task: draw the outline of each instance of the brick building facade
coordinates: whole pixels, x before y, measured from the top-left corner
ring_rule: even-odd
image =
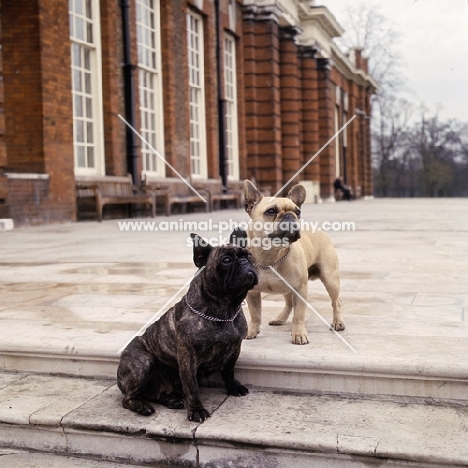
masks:
[[[0,6],[0,195],[0,217],[10,217],[20,224],[76,220],[75,177],[80,176],[113,176],[131,173],[136,183],[146,176],[169,177],[175,174],[123,123],[122,116],[183,176],[202,180],[222,177],[225,182],[248,178],[276,192],[290,179],[307,182],[319,200],[334,200],[333,181],[340,175],[360,197],[373,194],[370,152],[370,96],[377,88],[367,71],[367,61],[357,49],[346,57],[332,41],[343,32],[328,8],[303,0],[27,0],[1,1]],[[353,115],[355,120],[300,173],[295,175]]]

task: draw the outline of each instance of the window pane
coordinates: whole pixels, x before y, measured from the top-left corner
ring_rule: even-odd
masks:
[[[87,132],[86,130],[87,136],[87,142],[89,143],[93,143],[93,123],[91,122],[87,122]]]
[[[91,23],[87,23],[87,42],[91,44],[93,43],[93,28]]]
[[[90,98],[86,98],[86,117],[91,119],[93,118],[92,107],[92,101]]]
[[[78,146],[76,147],[77,157],[77,166],[82,168],[86,167],[85,160],[85,154],[84,147],[82,146]]]
[[[90,50],[87,48],[85,49],[84,50],[84,68],[87,70],[91,70],[90,54]]]
[[[92,0],[86,0],[86,14],[87,18],[92,19],[92,3],[91,5]]]
[[[83,101],[81,96],[77,95],[75,95],[74,100],[75,110],[75,116],[78,117],[83,117]]]
[[[84,142],[84,122],[81,120],[76,120],[75,124],[76,136],[76,141],[79,142]]]
[[[85,73],[85,92],[89,94],[91,94],[91,74],[89,73]]]
[[[73,73],[73,89],[76,91],[81,92],[82,90],[82,76],[80,71],[78,70],[74,70]]]
[[[85,40],[85,36],[84,31],[85,29],[84,20],[80,18],[76,17],[75,18],[75,37],[80,40]]]
[[[76,44],[72,44],[72,64],[75,66],[80,67],[81,65],[81,51],[80,46]]]
[[[75,14],[82,15],[84,14],[83,4],[83,0],[74,0],[75,2],[75,6],[74,10]]]
[[[87,147],[87,167],[92,168],[96,167],[95,166],[94,157],[94,148],[90,146],[91,147]]]

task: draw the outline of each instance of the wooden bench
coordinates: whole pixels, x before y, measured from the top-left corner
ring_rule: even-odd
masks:
[[[130,174],[124,177],[112,176],[75,176],[76,196],[78,200],[83,199],[94,199],[98,221],[102,222],[104,205],[123,204],[129,205],[136,204],[145,204],[150,205],[151,209],[152,217],[155,217],[156,211],[156,202],[154,194],[142,192],[139,188],[133,185],[132,178]]]
[[[154,197],[162,197],[164,200],[164,206],[166,217],[171,215],[172,206],[176,204],[185,204],[189,208],[191,204],[202,204],[207,212],[210,210],[209,194],[204,186],[196,189],[206,201],[202,200],[190,187],[178,177],[158,178],[154,178],[147,175],[144,181],[144,188],[146,192],[154,195]],[[191,185],[190,181],[187,182]]]
[[[221,179],[210,179],[204,180],[196,179],[192,179],[192,184],[198,191],[202,190],[208,193],[209,199],[209,211],[213,211],[216,207],[217,204],[220,209],[221,202],[229,202],[231,201],[235,203],[236,209],[240,208],[242,204],[243,188],[243,182],[238,181],[228,182],[228,188],[224,190]]]

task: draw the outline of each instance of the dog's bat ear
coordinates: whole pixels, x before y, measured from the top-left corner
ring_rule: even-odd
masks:
[[[304,202],[306,198],[306,191],[303,185],[297,184],[290,190],[287,196],[287,198],[291,199],[298,207],[301,207]]]
[[[230,237],[229,243],[240,246],[241,247],[246,248],[248,239],[247,237],[247,233],[244,229],[240,228],[235,228],[231,234]]]
[[[245,211],[250,215],[257,204],[262,200],[263,196],[260,191],[256,188],[254,184],[248,180],[244,180],[244,191],[245,207]]]
[[[193,243],[193,260],[195,265],[199,268],[206,266],[207,261],[209,254],[212,250],[212,246],[204,239],[195,233],[191,233],[190,235],[192,239]]]

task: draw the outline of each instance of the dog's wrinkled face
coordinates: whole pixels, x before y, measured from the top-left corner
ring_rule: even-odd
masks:
[[[245,297],[248,291],[254,287],[258,282],[258,276],[251,262],[251,255],[247,249],[239,246],[230,244],[218,247],[214,247],[209,244],[199,236],[195,234],[191,234],[194,245],[194,262],[196,266],[200,268],[205,266],[203,274],[206,281],[204,285],[211,294],[220,295],[234,300],[239,297]]]
[[[300,208],[304,202],[306,197],[306,192],[304,187],[300,185],[295,185],[289,192],[286,198],[276,198],[264,197],[250,181],[246,180],[244,184],[245,208],[250,217],[254,223],[262,223],[265,229],[259,229],[254,225],[253,233],[255,237],[262,236],[266,236],[272,239],[274,238],[285,239],[290,243],[297,241],[300,237],[300,221],[301,212]]]

